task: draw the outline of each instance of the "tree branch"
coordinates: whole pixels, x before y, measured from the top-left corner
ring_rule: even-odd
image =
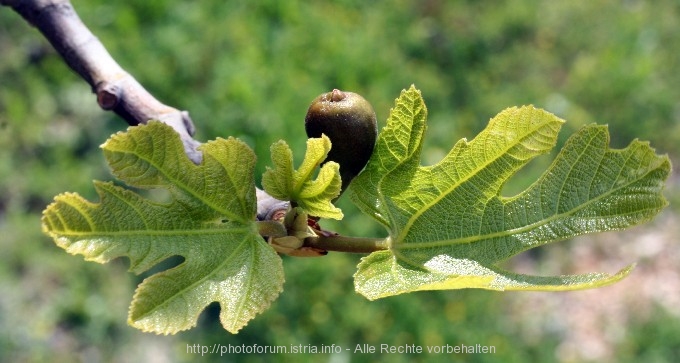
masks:
[[[89,84],[96,95],[97,102],[102,109],[116,113],[130,125],[146,124],[150,120],[158,120],[171,126],[180,136],[188,157],[195,163],[200,163],[203,155],[196,149],[201,143],[193,139],[195,128],[187,111],[182,111],[162,103],[154,97],[113,59],[104,46],[85,25],[78,16],[69,0],[0,0],[0,5],[9,6],[29,23],[37,28],[61,56],[69,66]],[[258,211],[257,216],[260,220],[269,219],[277,212],[289,209],[289,203],[278,200],[257,188]]]
[[[130,125],[144,124],[151,120],[158,120],[172,126],[181,137],[187,154],[191,160],[197,163],[201,162],[201,154],[196,149],[200,143],[192,138],[195,130],[188,112],[175,109],[158,101],[114,60],[102,44],[83,23],[68,0],[0,0],[0,4],[10,7],[41,32],[70,67],[88,83],[97,97],[97,102],[102,109],[112,111],[121,117]]]
[[[304,247],[310,247],[322,250],[353,253],[367,254],[378,251],[387,250],[389,249],[389,241],[385,238],[376,238],[350,237],[338,235],[331,235],[325,236],[321,235],[317,237],[309,237],[304,240]]]

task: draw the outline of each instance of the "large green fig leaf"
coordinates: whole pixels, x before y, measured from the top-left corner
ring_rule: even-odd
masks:
[[[417,290],[476,288],[499,290],[569,290],[601,286],[620,280],[632,270],[632,264],[613,275],[599,274],[547,277],[521,275],[499,269],[497,264],[525,250],[585,233],[622,229],[649,220],[668,204],[661,192],[671,169],[668,157],[656,155],[647,143],[635,140],[623,150],[611,150],[606,126],[587,125],[570,138],[547,171],[529,188],[514,197],[499,196],[504,183],[531,159],[552,149],[563,121],[550,113],[530,106],[506,109],[491,120],[488,126],[473,141],[459,140],[443,160],[432,166],[420,166],[420,154],[426,126],[427,111],[419,91],[412,87],[400,95],[384,129],[380,133],[374,153],[365,170],[355,179],[350,188],[351,197],[361,210],[383,224],[389,230],[389,250],[376,252],[363,259],[355,276],[355,289],[370,299],[374,299]]]
[[[152,122],[145,126],[131,127],[127,132],[114,135],[102,146],[106,158],[116,176],[130,186],[147,189],[162,188],[170,191],[171,201],[155,202],[111,183],[95,182],[95,187],[100,197],[100,203],[92,203],[73,193],[60,194],[44,211],[43,228],[60,246],[70,253],[82,255],[88,260],[104,263],[121,256],[127,256],[130,261],[130,271],[140,274],[172,256],[181,256],[185,260],[176,267],[157,273],[146,279],[138,286],[129,313],[128,322],[138,329],[164,334],[172,334],[195,326],[199,315],[210,302],[218,301],[221,308],[220,320],[227,331],[235,333],[257,314],[267,308],[282,290],[283,272],[281,260],[272,248],[260,236],[255,223],[256,203],[253,177],[255,157],[251,149],[241,141],[232,138],[215,140],[201,146],[203,161],[201,165],[195,165],[187,158],[178,135],[168,126],[158,122]]]

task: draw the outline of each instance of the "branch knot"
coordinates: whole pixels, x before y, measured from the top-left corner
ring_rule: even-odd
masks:
[[[121,89],[114,84],[107,82],[99,82],[96,87],[97,102],[102,109],[109,111],[114,109],[118,105],[121,95]]]

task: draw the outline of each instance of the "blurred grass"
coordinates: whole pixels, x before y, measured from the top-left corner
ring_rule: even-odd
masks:
[[[414,82],[422,91],[429,109],[429,128],[422,162],[435,163],[461,137],[473,138],[496,113],[509,106],[533,103],[567,120],[560,137],[563,141],[584,123],[609,123],[613,146],[622,147],[636,137],[647,141],[677,162],[680,131],[680,5],[674,0],[577,2],[526,1],[486,2],[407,1],[377,2],[346,1],[305,3],[298,1],[205,1],[196,4],[173,1],[117,2],[73,1],[82,18],[120,63],[163,102],[190,111],[201,141],[231,135],[245,140],[258,154],[258,177],[269,162],[269,144],[285,138],[301,159],[305,139],[302,119],[312,98],[333,88],[356,91],[371,101],[382,123],[400,90]],[[125,325],[127,305],[139,279],[125,272],[127,260],[101,266],[64,253],[40,232],[40,212],[59,192],[74,191],[93,199],[92,179],[112,179],[97,147],[112,133],[126,128],[123,121],[98,109],[87,85],[73,74],[38,33],[6,7],[0,8],[0,146],[0,271],[0,361],[212,361],[217,357],[187,355],[186,344],[339,344],[349,348],[357,344],[495,344],[498,354],[455,356],[462,361],[565,361],[556,349],[564,334],[544,320],[539,340],[531,340],[521,333],[529,322],[511,320],[507,302],[517,295],[475,291],[427,292],[369,302],[353,292],[352,275],[359,257],[334,254],[321,259],[306,260],[283,258],[288,279],[280,299],[236,336],[228,335],[217,322],[218,309],[212,305],[196,329],[167,338],[140,333]],[[680,355],[678,316],[661,308],[648,318],[634,316],[610,361],[671,361]],[[347,219],[326,225],[345,234],[379,236],[385,232],[345,200],[340,200]],[[512,194],[532,182],[551,160],[548,156],[531,163],[505,191]],[[669,183],[668,194],[674,212],[679,198],[676,174]],[[342,356],[334,361],[374,361],[376,356]],[[428,356],[393,356],[396,362],[426,360]],[[258,361],[272,358],[243,355],[238,360]],[[328,360],[328,356],[309,356],[309,361]],[[563,260],[573,259],[567,248]],[[589,360],[576,353],[576,361]]]

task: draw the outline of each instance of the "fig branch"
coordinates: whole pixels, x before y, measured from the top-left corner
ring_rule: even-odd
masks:
[[[201,143],[193,138],[195,127],[188,113],[162,103],[152,95],[131,75],[118,64],[98,39],[81,20],[69,0],[0,0],[0,5],[10,7],[30,24],[38,29],[63,59],[68,66],[90,85],[99,106],[106,111],[112,111],[132,126],[146,123],[150,120],[158,120],[169,125],[180,135],[186,154],[195,163],[201,163],[202,155],[197,149]],[[325,161],[334,161],[341,165],[342,193],[351,181],[364,167],[371,155],[377,136],[377,125],[375,112],[370,104],[358,94],[334,90],[319,96],[314,100],[305,119],[305,127],[308,137],[319,137],[325,133],[334,145]],[[321,231],[318,236],[304,238],[303,247],[317,250],[367,253],[388,248],[385,239],[346,237]],[[256,190],[257,202],[257,220],[262,221],[274,221],[291,210],[291,202],[278,200],[259,188]]]
[[[378,251],[389,249],[388,243],[388,239],[384,238],[350,237],[339,235],[330,235],[328,236],[320,235],[316,237],[309,237],[304,240],[303,247],[308,247],[320,250],[353,253],[367,254]]]
[[[203,155],[196,149],[201,143],[192,137],[195,131],[194,125],[187,111],[182,111],[162,103],[149,93],[133,76],[128,73],[117,63],[98,39],[81,20],[69,0],[0,0],[0,5],[10,7],[30,24],[38,29],[65,61],[65,63],[89,84],[96,95],[97,102],[103,110],[114,112],[130,125],[146,124],[150,120],[158,120],[171,126],[180,136],[188,156],[194,163],[200,163]],[[280,211],[288,208],[288,203],[277,200],[258,188],[257,192],[258,208],[258,219],[265,220]]]
[[[116,113],[130,125],[144,124],[152,119],[161,121],[171,126],[180,136],[190,159],[195,162],[200,162],[202,155],[195,149],[200,143],[192,138],[194,127],[188,113],[166,105],[156,99],[114,60],[103,45],[83,23],[69,0],[0,0],[0,4],[10,7],[19,14],[30,24],[36,27],[51,44],[69,66],[89,84],[96,95],[97,103],[102,109]]]

